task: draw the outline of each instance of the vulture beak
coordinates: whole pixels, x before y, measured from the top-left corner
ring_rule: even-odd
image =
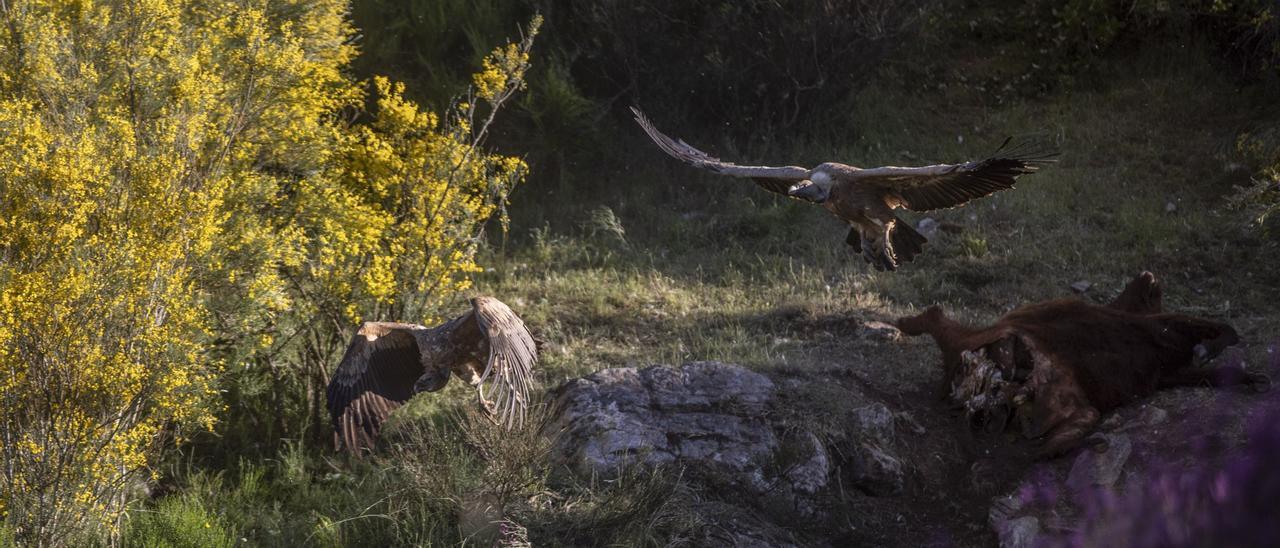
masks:
[[[809,180],[803,180],[790,187],[787,192],[788,196],[806,200],[815,203],[821,203],[825,201],[827,197],[827,193],[823,188]]]

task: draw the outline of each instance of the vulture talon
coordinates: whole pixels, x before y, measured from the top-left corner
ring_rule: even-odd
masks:
[[[496,425],[500,425],[500,421],[497,419],[497,415],[493,404],[487,400],[477,392],[477,401],[483,413],[490,421]]]
[[[845,243],[861,251],[875,269],[892,271],[922,252],[927,239],[893,213],[896,208],[923,211],[959,207],[970,201],[1013,187],[1018,177],[1033,173],[1056,160],[1057,151],[1030,140],[1011,144],[1009,139],[989,158],[957,164],[941,164],[919,167],[882,167],[865,169],[834,162],[823,163],[811,169],[797,166],[776,167],[739,165],[722,161],[680,140],[674,139],[658,131],[642,112],[632,106],[635,120],[660,150],[679,161],[716,174],[750,179],[766,190],[817,204],[848,223],[851,229]]]

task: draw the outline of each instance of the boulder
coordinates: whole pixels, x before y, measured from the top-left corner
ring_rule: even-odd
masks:
[[[1067,484],[1078,493],[1085,493],[1100,487],[1107,488],[1114,486],[1121,476],[1122,470],[1130,455],[1133,445],[1126,434],[1107,434],[1098,436],[1105,442],[1105,449],[1101,451],[1089,450],[1080,451],[1073,463],[1068,474]]]
[[[876,403],[855,410],[853,424],[856,435],[856,441],[852,447],[850,480],[853,486],[871,495],[882,496],[898,494],[902,491],[905,477],[903,466],[894,449],[896,443],[895,416],[884,404]]]
[[[1040,524],[1038,519],[1034,517],[1023,517],[1003,522],[997,531],[1000,548],[1031,548],[1037,545],[1037,541],[1040,534]]]
[[[626,466],[639,463],[655,465],[675,463],[702,464],[740,476],[748,483],[760,485],[756,462],[778,449],[778,439],[766,423],[763,412],[775,393],[775,384],[764,376],[737,366],[712,362],[696,362],[681,368],[656,367],[607,369],[567,383],[557,393],[557,414],[550,428],[556,433],[553,454],[579,474],[611,477]]]
[[[827,487],[832,466],[824,444],[809,431],[784,435],[769,422],[766,414],[778,390],[774,382],[763,375],[736,365],[713,362],[692,362],[678,368],[660,366],[606,369],[566,383],[556,391],[556,412],[548,430],[554,434],[552,460],[582,476],[613,477],[629,466],[674,466],[688,470],[718,489],[737,489],[762,498],[761,502],[774,507],[780,503],[805,516],[818,511],[811,498]]]
[[[1054,544],[1072,539],[1073,545],[1086,545],[1106,537],[1116,545],[1134,545],[1142,531],[1143,545],[1161,545],[1164,534],[1186,534],[1181,529],[1165,527],[1170,517],[1185,517],[1185,510],[1173,505],[1196,500],[1193,480],[1217,486],[1224,497],[1238,489],[1261,488],[1228,484],[1230,477],[1219,472],[1233,469],[1229,462],[1248,462],[1249,456],[1240,452],[1249,448],[1246,421],[1280,416],[1280,399],[1233,391],[1202,389],[1181,389],[1160,392],[1140,404],[1121,407],[1104,419],[1091,439],[1100,442],[1077,450],[1074,454],[1037,464],[1018,480],[1013,491],[994,500],[990,508],[990,524],[1003,547]],[[1214,520],[1206,518],[1196,526],[1212,530]],[[1234,523],[1243,518],[1233,514],[1227,522]],[[1153,523],[1160,526],[1141,529]]]

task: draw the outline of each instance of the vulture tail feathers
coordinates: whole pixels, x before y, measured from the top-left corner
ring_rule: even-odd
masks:
[[[861,240],[861,235],[859,231],[856,227],[851,227],[846,237],[845,243],[852,247],[855,252],[861,253],[862,249]]]
[[[892,222],[886,238],[873,236],[864,242],[858,226],[852,227],[846,239],[846,243],[853,247],[871,266],[880,271],[894,271],[903,263],[913,261],[915,256],[923,252],[923,245],[929,241],[909,224],[896,216],[891,216]]]
[[[895,222],[891,235],[891,240],[895,258],[899,264],[912,261],[914,257],[923,251],[923,245],[927,243],[928,239],[917,231],[907,222],[894,215]]]

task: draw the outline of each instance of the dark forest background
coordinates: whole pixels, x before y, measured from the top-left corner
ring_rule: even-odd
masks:
[[[352,18],[359,29],[362,54],[354,66],[362,75],[385,74],[409,83],[410,95],[439,110],[462,97],[482,56],[535,13],[547,18],[528,88],[515,109],[500,120],[498,147],[528,157],[534,171],[529,193],[617,192],[601,173],[616,173],[638,160],[653,161],[630,122],[626,108],[636,104],[680,137],[731,158],[755,158],[796,148],[803,142],[836,142],[853,147],[873,136],[867,115],[876,109],[861,93],[873,88],[918,98],[920,112],[942,107],[932,100],[949,87],[975,90],[989,106],[1108,87],[1128,73],[1176,66],[1198,56],[1215,69],[1214,77],[1263,93],[1274,90],[1280,56],[1280,28],[1273,1],[1050,1],[1008,2],[832,0],[713,2],[643,1],[630,2],[394,1],[354,1]]]

